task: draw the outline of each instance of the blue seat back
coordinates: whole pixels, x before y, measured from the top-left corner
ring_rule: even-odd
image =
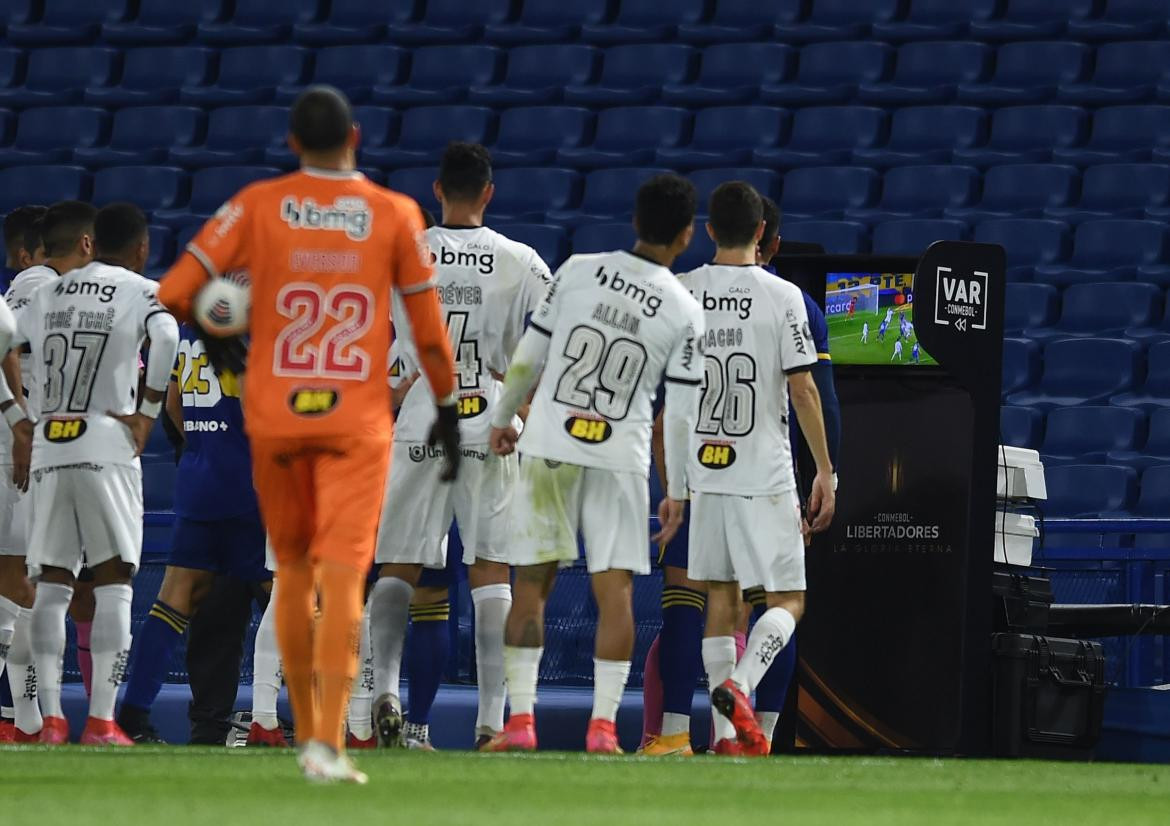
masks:
[[[1125,391],[1134,385],[1140,362],[1140,347],[1133,341],[1103,338],[1099,339],[1064,339],[1051,342],[1044,348],[1041,386],[1049,395],[1094,396]]]
[[[132,166],[128,167],[110,167],[97,171],[93,178],[93,202],[99,206],[115,202],[131,202],[148,211],[174,208],[184,201],[187,187],[187,174],[179,168],[162,166]]]
[[[94,146],[104,137],[109,121],[107,113],[100,108],[79,106],[73,107],[63,106],[59,107],[42,107],[25,110],[19,117],[14,145],[19,148],[28,150],[65,149]]]
[[[433,149],[453,140],[486,143],[495,124],[495,112],[485,107],[450,105],[407,109],[403,116],[398,147],[405,149]]]
[[[1070,285],[1063,293],[1063,309],[1059,327],[1064,330],[1090,332],[1108,330],[1119,330],[1129,327],[1150,327],[1161,318],[1164,304],[1162,291],[1155,285],[1147,283],[1091,283]]]
[[[270,178],[281,174],[280,170],[274,167],[262,166],[228,166],[226,167],[211,167],[198,170],[192,176],[189,208],[192,212],[209,214],[213,212],[245,186],[255,181]]]
[[[910,22],[935,24],[942,23],[966,23],[972,20],[985,19],[994,12],[996,4],[993,0],[910,0],[909,9],[906,18]]]
[[[173,0],[139,0],[136,20],[139,24],[160,27],[208,22],[220,19],[225,5],[224,0],[188,0],[179,4]]]
[[[1040,348],[1035,342],[1028,339],[1005,338],[1003,352],[1002,390],[1005,395],[1035,385],[1040,376]]]
[[[687,175],[696,186],[698,209],[699,214],[706,214],[708,201],[714,189],[724,182],[733,181],[742,181],[748,183],[762,195],[776,200],[779,196],[780,186],[780,175],[773,170],[762,168],[720,168],[696,170]]]
[[[890,149],[907,150],[917,150],[967,148],[985,140],[987,132],[987,116],[981,108],[966,106],[912,106],[895,110],[891,121],[890,135],[887,145]]]
[[[782,211],[803,212],[812,213],[862,207],[872,202],[877,192],[879,177],[875,170],[857,167],[811,167],[792,170],[785,175],[781,203]]]
[[[592,80],[602,59],[602,51],[596,47],[580,44],[518,46],[509,50],[504,85],[519,88],[540,88],[552,86],[575,85],[585,84]]]
[[[1054,262],[1065,257],[1070,245],[1068,227],[1063,222],[1037,219],[994,219],[979,223],[975,228],[973,240],[982,243],[998,244],[1004,247],[1007,254],[1007,262],[1010,267]]]
[[[534,149],[581,145],[590,134],[595,116],[587,109],[580,107],[558,106],[541,106],[537,107],[518,107],[503,111],[500,116],[496,145],[499,149]]]
[[[1045,474],[1048,497],[1046,512],[1056,516],[1093,516],[1106,513],[1127,511],[1135,502],[1137,485],[1136,472],[1131,468],[1106,465],[1066,465],[1047,469]]]
[[[1147,454],[1158,456],[1170,456],[1170,407],[1157,407],[1150,413],[1148,435],[1144,449]]]
[[[857,84],[874,82],[882,79],[888,75],[894,63],[894,49],[885,43],[862,41],[844,41],[840,42],[817,43],[805,46],[800,52],[797,76],[797,82],[810,85],[821,85],[843,83]]]
[[[480,45],[461,45],[457,46],[428,46],[415,49],[412,56],[409,78],[409,85],[416,88],[439,89],[489,84],[496,78],[503,63],[503,52],[495,47]]]
[[[750,148],[758,146],[774,146],[782,140],[789,127],[789,116],[787,111],[776,107],[754,106],[727,106],[723,107],[710,107],[700,110],[695,117],[691,147],[714,150],[725,148],[734,149]]]
[[[638,107],[612,107],[602,111],[598,117],[594,145],[598,150],[616,151],[629,149],[678,146],[690,132],[691,116],[687,110],[675,107],[650,106]]]
[[[985,171],[983,178],[983,194],[981,205],[986,208],[1003,210],[1022,209],[1032,209],[1069,204],[1076,192],[1080,177],[1075,167],[1061,164],[1011,164],[991,167]]]
[[[1097,111],[1093,119],[1092,132],[1089,142],[1090,146],[1109,148],[1145,148],[1170,144],[1170,106],[1125,105],[1105,107]]]
[[[1141,478],[1141,486],[1138,500],[1133,510],[1136,515],[1140,516],[1165,518],[1170,512],[1170,465],[1156,465],[1146,469]]]
[[[495,190],[492,207],[502,213],[515,212],[543,212],[551,210],[564,210],[574,205],[579,198],[581,186],[580,176],[574,170],[551,167],[513,168],[497,170],[493,175]]]
[[[43,0],[43,11],[41,19],[42,24],[57,26],[86,26],[122,20],[126,16],[129,3],[125,0]]]
[[[899,14],[901,5],[900,0],[874,0],[870,2],[860,3],[855,0],[818,0],[812,6],[807,21],[823,25],[836,25],[861,24],[891,20]]]
[[[583,199],[581,205],[581,211],[586,214],[612,215],[632,214],[634,210],[634,196],[637,189],[644,181],[667,170],[659,168],[617,168],[593,170],[585,178]]]
[[[976,81],[988,74],[994,52],[987,44],[968,41],[929,41],[906,44],[898,49],[893,82],[910,85],[937,85],[943,83],[963,83]]]
[[[1121,265],[1154,263],[1164,259],[1166,240],[1166,226],[1160,222],[1136,220],[1110,219],[1085,222],[1078,227],[1074,239],[1074,247],[1071,262],[1080,267],[1107,269]]]
[[[231,22],[243,26],[262,26],[285,25],[310,22],[317,18],[319,10],[319,0],[249,0],[235,3],[234,13]]]
[[[0,169],[0,212],[6,213],[29,202],[30,193],[36,193],[36,200],[49,204],[64,200],[86,200],[89,194],[89,180],[86,171],[82,167],[66,165],[46,165],[42,166],[18,166]]]
[[[1092,49],[1084,44],[1067,41],[1033,41],[1006,44],[999,49],[996,55],[996,66],[992,83],[1012,87],[1032,87],[1074,82],[1083,77],[1093,54]]]
[[[1033,408],[1017,406],[1005,405],[1000,410],[1000,431],[1002,444],[1021,448],[1034,449],[1038,446],[1042,437],[1044,417],[1041,412]]]
[[[926,219],[912,219],[885,222],[877,225],[874,229],[872,246],[874,254],[921,255],[934,242],[942,240],[956,241],[963,240],[966,233],[966,226],[962,221]]]
[[[1077,457],[1094,452],[1103,452],[1111,450],[1129,450],[1136,447],[1143,441],[1145,433],[1145,414],[1136,408],[1112,407],[1106,405],[1056,408],[1048,413],[1045,436],[1041,451],[1046,454]]]
[[[381,0],[375,4],[367,0],[330,0],[328,12],[328,22],[337,26],[353,26],[357,27],[385,23],[403,23],[414,19],[418,4],[416,0]]]
[[[854,254],[867,251],[868,244],[866,227],[862,223],[843,221],[801,221],[781,224],[781,255],[784,251],[784,241],[819,244],[827,254]]]
[[[387,177],[387,186],[391,189],[406,194],[418,201],[421,206],[434,211],[438,206],[433,194],[433,184],[437,177],[437,167],[411,167],[393,171]]]
[[[119,52],[114,49],[95,47],[34,48],[29,56],[25,86],[31,89],[49,91],[83,88],[89,86],[102,86],[107,84],[119,63]]]
[[[980,188],[980,173],[973,167],[953,165],[925,165],[894,168],[887,172],[884,179],[881,206],[895,209],[917,209],[927,207],[957,207],[971,202]]]
[[[185,86],[202,86],[208,79],[212,58],[216,54],[215,50],[199,47],[181,47],[168,46],[135,48],[126,51],[120,86],[136,89],[174,89]]]
[[[1008,283],[1006,287],[1004,327],[1008,331],[1018,331],[1049,326],[1056,321],[1060,307],[1060,292],[1052,285],[1032,283]]]
[[[796,112],[788,145],[793,148],[824,149],[870,146],[876,143],[885,128],[886,116],[884,110],[874,107],[850,106],[826,106],[801,109]]]
[[[1001,149],[1022,149],[1064,147],[1079,143],[1087,132],[1087,115],[1081,107],[1058,105],[1005,106],[993,115],[989,145]]]
[[[304,79],[311,50],[294,46],[272,45],[268,46],[249,46],[224,49],[221,53],[216,84],[226,89],[247,89],[296,84]]]
[[[659,0],[622,0],[615,22],[622,25],[633,26],[651,26],[665,24],[696,23],[702,20],[707,14],[708,3],[704,0],[673,0],[669,3],[663,3]]]
[[[473,3],[469,3],[464,0],[426,0],[423,21],[428,24],[443,26],[465,26],[471,24],[486,24],[503,22],[511,15],[512,0],[477,0]]]
[[[602,59],[602,67],[598,84],[603,87],[634,88],[671,83],[681,83],[688,80],[698,62],[698,54],[692,47],[679,44],[638,44],[614,46],[606,50]]]
[[[314,82],[334,85],[344,90],[349,88],[397,84],[404,79],[410,55],[406,50],[386,45],[346,45],[320,49],[316,54],[313,78]]]
[[[1082,187],[1081,206],[1101,210],[1113,210],[1165,205],[1170,197],[1170,164],[1117,163],[1092,166],[1085,171]]]
[[[568,238],[565,230],[561,227],[543,224],[509,224],[498,229],[510,239],[531,246],[551,270],[555,270],[568,254]]]
[[[279,106],[231,106],[213,110],[209,118],[206,145],[209,149],[254,148],[258,146],[277,146],[283,143],[288,130],[289,109]]]
[[[397,138],[400,121],[398,112],[390,108],[374,106],[358,106],[353,109],[354,122],[359,126],[361,133],[361,146],[366,147],[381,147],[386,145]]]
[[[1092,79],[1093,84],[1109,87],[1121,87],[1158,82],[1170,67],[1170,41],[1140,41],[1136,42],[1125,42],[1105,43],[1097,51],[1095,68]]]
[[[796,51],[789,46],[777,43],[714,44],[704,49],[701,58],[699,73],[696,84],[720,88],[779,83],[790,77],[796,62]]]
[[[114,114],[110,143],[111,148],[123,150],[193,145],[203,134],[206,123],[206,116],[200,108],[185,106],[146,106],[122,109]]]
[[[609,222],[583,225],[574,232],[571,245],[573,254],[582,254],[602,252],[629,248],[635,240],[634,230],[629,222]]]
[[[523,24],[535,26],[552,26],[570,24],[578,25],[599,23],[606,19],[609,14],[610,4],[607,0],[524,0],[518,20]]]

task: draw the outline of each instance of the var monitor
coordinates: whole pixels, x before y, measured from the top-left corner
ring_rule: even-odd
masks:
[[[937,363],[922,347],[916,335],[914,323],[914,272],[856,272],[828,271],[826,275],[824,305],[834,362],[840,364],[875,365],[933,365]]]

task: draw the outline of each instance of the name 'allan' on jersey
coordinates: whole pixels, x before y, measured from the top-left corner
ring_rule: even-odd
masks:
[[[751,496],[779,494],[794,489],[795,483],[787,417],[789,408],[786,373],[809,369],[818,359],[800,289],[756,266],[709,265],[679,276],[680,282],[700,302],[707,325],[703,341],[703,387],[688,471],[689,487],[698,492]]]
[[[531,323],[534,330],[551,337],[548,357],[519,445],[520,453],[594,468],[648,474],[654,397],[662,378],[696,385],[701,377],[702,361],[697,339],[704,329],[701,309],[668,268],[627,251],[571,256],[559,269]]]
[[[502,391],[502,382],[492,376],[505,374],[523,331],[526,317],[535,310],[550,280],[549,268],[533,249],[486,227],[457,228],[434,226],[425,233],[431,251],[438,294],[455,359],[456,391],[462,441],[466,445],[488,444],[491,416]],[[428,381],[419,381],[410,389],[396,418],[395,441],[409,443],[425,443],[435,415],[434,400]],[[396,329],[391,368],[406,376],[418,369],[418,360],[406,313],[396,292],[394,316]]]

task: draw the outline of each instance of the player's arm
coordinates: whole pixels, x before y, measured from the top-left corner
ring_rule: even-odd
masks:
[[[136,445],[136,455],[140,455],[144,449],[151,429],[162,410],[166,389],[171,379],[179,344],[179,329],[176,319],[155,302],[147,302],[155,307],[147,312],[142,322],[146,333],[150,340],[150,349],[144,376],[144,384],[138,409],[134,413],[125,415],[110,411],[109,415],[122,421],[130,430]]]
[[[0,411],[13,433],[13,483],[18,490],[27,491],[28,487],[33,435],[33,428],[24,407],[24,394],[21,380],[18,350],[8,348],[21,344],[24,340],[14,315],[5,303],[0,299],[0,352],[4,352],[3,363],[3,374],[0,378]]]
[[[657,544],[665,544],[671,541],[682,523],[687,495],[687,482],[686,473],[691,441],[697,419],[703,371],[703,358],[700,347],[704,330],[704,317],[697,304],[689,308],[691,317],[676,341],[669,357],[664,375],[664,408],[662,414],[662,435],[666,494],[659,506],[660,532],[651,540]]]
[[[225,203],[190,242],[161,280],[158,295],[159,301],[180,321],[191,322],[194,298],[210,278],[218,277],[227,271],[247,267],[247,227],[254,210],[246,188]]]
[[[502,456],[513,452],[519,436],[512,424],[513,419],[522,405],[527,404],[531,398],[530,393],[542,371],[548,355],[551,338],[551,332],[533,322],[521,338],[504,379],[503,390],[493,415],[490,442],[493,452]]]
[[[835,509],[835,498],[833,480],[833,466],[830,457],[820,394],[810,368],[799,368],[788,372],[788,382],[791,400],[801,431],[813,457],[816,467],[816,473],[808,505],[812,531],[817,532],[825,530],[831,522]]]
[[[841,415],[839,399],[836,392],[831,360],[819,360],[811,371],[814,382],[818,391],[823,415],[823,420],[829,454],[834,473],[838,472],[841,431]]]

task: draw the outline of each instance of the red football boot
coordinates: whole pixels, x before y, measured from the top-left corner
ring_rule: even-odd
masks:
[[[40,742],[41,729],[33,733],[26,733],[18,727],[14,727],[14,738],[12,742],[19,744],[30,744]]]
[[[258,722],[253,721],[250,727],[246,746],[253,746],[283,748],[288,748],[289,744],[280,726],[274,729],[266,729]]]
[[[351,732],[347,732],[347,737],[346,744],[348,749],[374,749],[378,746],[376,736],[372,735],[367,739],[359,739]]]
[[[43,726],[39,733],[37,742],[44,745],[62,745],[69,742],[69,726],[67,721],[62,717],[45,716],[43,720]]]
[[[504,730],[496,735],[479,750],[486,752],[533,751],[537,749],[537,742],[533,714],[512,714],[506,724]]]
[[[594,754],[624,754],[618,742],[615,725],[613,721],[598,719],[591,719],[588,728],[586,738],[586,752]]]
[[[127,735],[115,721],[89,717],[79,741],[81,745],[96,746],[115,746],[122,747],[135,745],[134,741]]]
[[[743,750],[737,739],[724,738],[715,744],[713,751],[716,755],[722,756],[739,757],[743,756]]]
[[[768,743],[756,719],[749,699],[732,680],[728,679],[712,692],[712,703],[716,710],[731,721],[736,730],[737,738],[745,756],[766,756],[768,752]]]
[[[15,742],[15,724],[13,721],[0,719],[0,743],[10,743]]]

